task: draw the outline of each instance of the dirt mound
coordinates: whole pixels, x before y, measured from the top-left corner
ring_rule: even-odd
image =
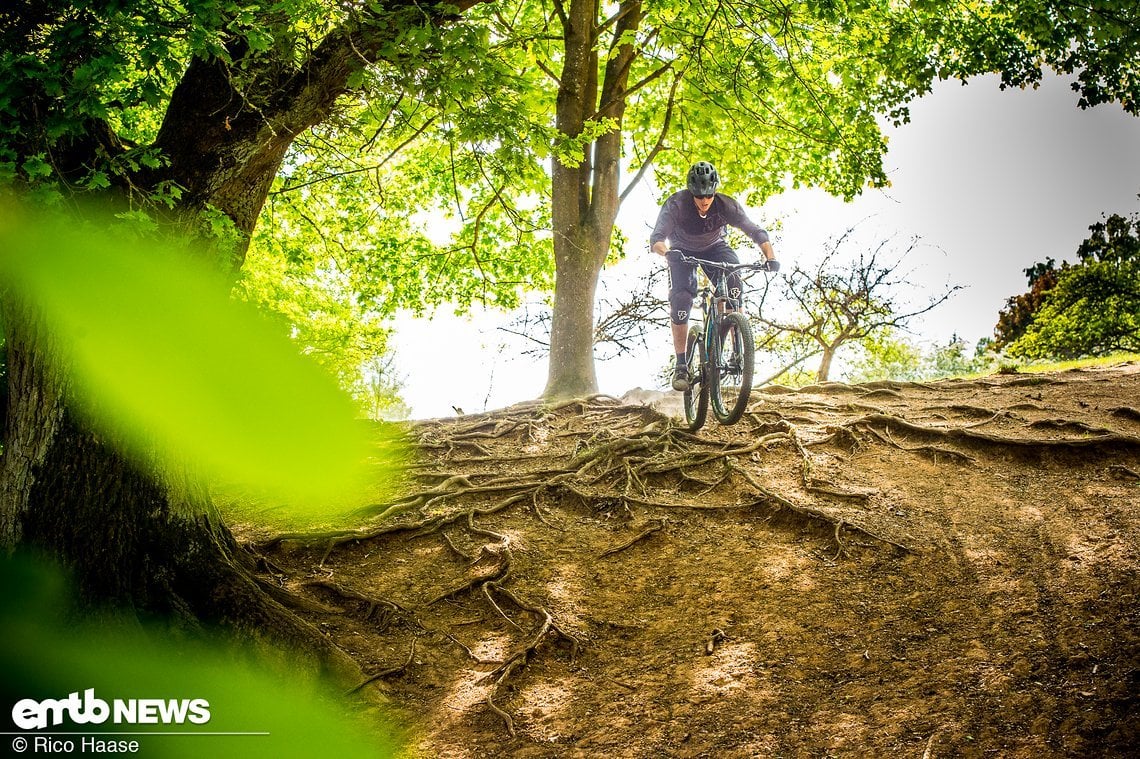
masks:
[[[792,392],[774,388],[759,393],[742,423],[689,434],[656,409],[599,398],[556,406],[522,405],[491,414],[417,423],[411,430],[422,452],[402,499],[377,506],[357,530],[260,542],[271,580],[297,596],[297,609],[357,659],[409,729],[411,755],[459,757],[631,756],[722,757],[859,755],[1019,757],[1136,755],[1140,732],[1140,364],[1109,369],[920,384],[821,385]]]

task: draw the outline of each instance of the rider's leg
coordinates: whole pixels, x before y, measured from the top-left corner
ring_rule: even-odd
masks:
[[[688,323],[694,298],[697,293],[696,271],[692,265],[670,261],[669,268],[671,285],[669,294],[670,314],[676,361],[672,383],[674,389],[684,391],[689,389],[687,345]]]
[[[674,348],[675,348],[675,353],[679,356],[686,353],[687,348],[688,330],[688,323],[671,324]]]

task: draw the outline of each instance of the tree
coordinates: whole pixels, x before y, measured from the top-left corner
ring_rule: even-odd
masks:
[[[888,330],[860,343],[858,357],[849,363],[844,373],[847,380],[854,382],[867,382],[881,380],[914,381],[988,373],[992,370],[995,356],[986,351],[987,343],[983,341],[973,348],[955,334],[946,343],[921,347],[895,330]]]
[[[829,380],[836,352],[845,345],[880,338],[890,331],[904,327],[914,317],[928,312],[950,298],[961,287],[955,286],[929,298],[924,305],[908,308],[900,304],[901,293],[912,288],[905,273],[899,271],[903,259],[917,248],[917,239],[913,239],[902,253],[890,259],[884,259],[890,240],[881,241],[869,254],[861,252],[847,264],[841,264],[838,259],[840,248],[851,240],[851,229],[831,246],[815,271],[806,271],[797,266],[785,277],[772,281],[760,295],[760,334],[769,334],[774,342],[783,339],[795,356],[792,362],[785,362],[785,371],[813,356],[821,357],[815,377],[821,382]],[[766,314],[773,290],[794,306],[794,314],[786,318]]]
[[[1091,234],[1077,249],[1078,263],[1047,270],[1054,280],[1053,286],[1042,291],[1022,330],[1004,343],[1010,356],[1029,358],[1071,358],[1108,355],[1117,352],[1140,351],[1140,214],[1133,214],[1130,218],[1114,214],[1089,227]],[[1011,305],[1036,294],[1036,287],[1028,295],[1010,299]],[[999,319],[999,336],[1003,325],[1004,310]],[[1033,270],[1027,270],[1034,286]]]
[[[715,157],[737,173],[737,187],[760,199],[778,190],[787,173],[798,183],[820,185],[849,197],[868,180],[884,182],[880,158],[884,146],[874,119],[923,89],[930,70],[903,65],[923,44],[903,15],[893,13],[886,3],[869,3],[844,13],[831,6],[725,3],[712,7],[687,4],[647,6],[633,0],[608,8],[586,0],[557,1],[546,24],[559,26],[558,47],[536,46],[540,66],[557,85],[556,126],[565,150],[556,151],[552,163],[551,195],[556,276],[546,397],[581,395],[597,390],[593,364],[593,306],[599,272],[610,251],[613,223],[622,200],[655,163],[660,165],[668,181],[675,182],[695,157]],[[873,41],[877,33],[905,41],[916,49],[890,55]],[[631,184],[619,186],[623,162],[635,166]],[[867,35],[851,34],[853,28],[866,29]]]
[[[240,267],[264,201],[295,138],[332,115],[341,97],[363,84],[365,68],[378,61],[401,61],[437,38],[435,31],[472,5],[467,0],[436,7],[398,0],[355,6],[308,0],[234,4],[204,0],[187,12],[177,6],[138,1],[100,4],[32,1],[8,3],[0,13],[0,170],[4,185],[39,201],[60,203],[80,195],[99,196],[125,220],[168,222],[209,238],[215,266],[232,274]],[[305,641],[312,638],[260,590],[200,484],[128,458],[85,424],[58,367],[62,361],[31,304],[4,290],[3,319],[7,341],[10,398],[4,457],[0,461],[0,545],[31,546],[57,557],[74,572],[80,593],[91,603],[113,603],[188,619],[223,621],[247,629],[269,628]]]
[[[1054,259],[1049,258],[1043,263],[1039,262],[1025,271],[1030,287],[1028,292],[1008,298],[1005,307],[999,312],[993,346],[995,350],[1001,350],[1025,334],[1045,300],[1048,292],[1056,286],[1059,273]],[[1063,270],[1068,264],[1062,264]]]

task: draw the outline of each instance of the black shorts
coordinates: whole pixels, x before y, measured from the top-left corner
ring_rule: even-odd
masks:
[[[696,266],[681,261],[669,260],[670,286],[669,296],[671,321],[675,324],[687,324],[693,301],[698,292]],[[681,250],[686,256],[710,262],[736,264],[740,262],[734,250],[726,243],[723,242],[703,251],[693,252]],[[738,274],[734,273],[728,276],[729,296],[739,300],[742,292],[742,280]],[[713,282],[719,273],[718,269],[701,266],[706,274]]]

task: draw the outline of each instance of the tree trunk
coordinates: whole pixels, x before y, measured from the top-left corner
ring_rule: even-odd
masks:
[[[833,346],[826,346],[823,350],[820,364],[817,373],[817,382],[823,382],[828,381],[832,363],[836,348]]]
[[[10,299],[5,305],[11,404],[4,453],[0,458],[0,544],[54,559],[70,575],[80,608],[92,610],[109,607],[145,618],[160,618],[177,627],[196,631],[204,625],[286,644],[307,654],[307,660],[345,681],[358,675],[356,666],[313,628],[266,595],[253,577],[253,557],[241,550],[215,511],[202,484],[182,472],[158,471],[157,466],[124,458],[112,440],[89,430],[72,410],[74,404],[51,339],[40,331],[33,311]]]
[[[627,33],[636,31],[642,15],[639,0],[627,0],[620,5],[621,16],[613,31],[614,44],[599,87],[595,29],[598,6],[595,0],[572,0],[564,25],[565,55],[557,102],[557,127],[563,135],[578,137],[590,118],[612,118],[615,127],[584,149],[576,166],[554,157],[552,169],[552,210],[556,272],[547,386],[542,395],[548,399],[585,396],[598,391],[594,361],[594,303],[600,273],[607,256],[620,203],[618,190],[625,95],[630,65],[635,54],[633,46],[618,43]]]

